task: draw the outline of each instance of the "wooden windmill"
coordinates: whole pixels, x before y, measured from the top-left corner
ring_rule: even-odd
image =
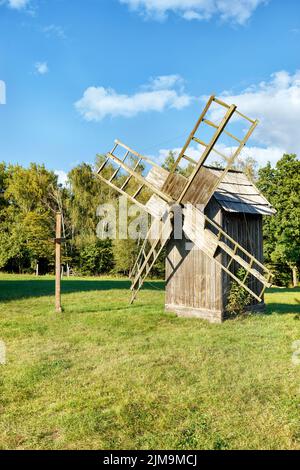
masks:
[[[274,211],[268,202],[242,173],[233,171],[232,167],[258,123],[238,111],[236,105],[229,105],[213,96],[211,96],[170,172],[119,141],[115,141],[114,147],[100,166],[97,173],[102,180],[152,216],[152,224],[140,251],[131,273],[132,303],[164,247],[166,248],[166,309],[185,315],[197,316],[217,322],[222,321],[226,307],[226,297],[232,279],[239,284],[253,296],[253,304],[262,304],[265,289],[271,285],[272,273],[262,264],[262,215],[271,215]],[[217,144],[222,134],[234,141],[234,150],[227,162],[225,169],[206,167],[205,163],[212,152],[224,157]],[[233,117],[243,122],[243,137],[237,137],[227,128]],[[183,237],[174,237],[174,215],[181,211]],[[183,176],[179,171],[182,164],[188,164],[191,170],[189,176]],[[205,136],[205,126],[213,129],[209,141],[205,143],[201,130]],[[193,150],[193,159],[189,154],[195,142],[199,147],[199,156],[195,158]],[[238,267],[244,268],[245,276],[241,280],[236,274]],[[211,117],[212,109],[217,110],[219,122],[214,122]]]

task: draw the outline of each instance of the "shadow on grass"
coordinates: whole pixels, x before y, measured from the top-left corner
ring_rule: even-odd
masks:
[[[54,295],[55,284],[54,280],[42,279],[36,279],[32,280],[0,280],[0,301],[7,301],[34,297],[49,296]],[[96,291],[121,290],[129,290],[131,284],[129,280],[116,279],[110,280],[97,279],[91,280],[79,280],[70,279],[62,281],[62,294],[66,294],[79,292]],[[143,289],[152,290],[164,290],[164,282],[160,281],[154,282],[146,282],[143,287]]]
[[[284,294],[288,293],[295,294],[295,295],[300,294],[300,288],[300,287],[290,288],[276,287],[272,287],[268,289],[267,288],[267,293],[280,293]],[[299,304],[300,302],[300,295],[299,296]]]
[[[283,298],[278,300],[277,302],[267,302],[266,309],[266,314],[278,313],[281,314],[300,314],[300,287],[296,288],[271,288],[267,290],[268,294],[282,294]],[[285,295],[290,293],[290,300],[294,303],[287,303]]]

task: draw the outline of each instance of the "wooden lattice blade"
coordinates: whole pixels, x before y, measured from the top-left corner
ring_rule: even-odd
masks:
[[[132,283],[131,288],[132,294],[131,303],[133,303],[146,278],[149,274],[164,247],[170,238],[173,231],[172,218],[171,211],[164,218],[164,220],[159,220],[157,219],[153,221],[149,231],[140,251],[131,274]]]
[[[218,99],[214,96],[211,96],[208,101],[195,126],[188,138],[183,148],[175,162],[171,171],[161,190],[175,199],[177,203],[183,203],[192,202],[197,190],[202,191],[202,204],[206,206],[218,185],[229,170],[249,139],[258,122],[249,118],[238,111],[236,105],[229,105]],[[220,178],[214,185],[207,181],[206,175],[203,171],[203,166],[212,152],[228,161],[224,174]],[[233,116],[243,119],[250,128],[243,137],[238,137],[228,130],[228,125]],[[232,139],[233,145],[239,144],[232,155],[224,155],[217,147],[219,140],[223,134]],[[224,114],[222,120],[217,124],[206,117],[211,113],[214,106],[222,108]],[[190,176],[184,181],[180,176],[180,165],[185,159],[185,164],[189,164],[192,169]],[[204,131],[204,125],[213,129],[213,135],[208,143],[198,137],[197,133]],[[198,157],[194,156],[195,152],[194,143],[198,144],[199,153]],[[193,158],[187,154],[191,148],[193,151]]]
[[[136,204],[152,216],[161,219],[168,208],[169,204],[173,203],[173,199],[160,190],[169,174],[169,173],[154,162],[136,152],[120,142],[116,140],[116,145],[112,151],[106,155],[106,159],[100,166],[97,172],[99,178],[113,189],[122,195],[127,197],[130,202]],[[132,168],[127,162],[133,155],[136,159]],[[117,150],[121,150],[125,151],[123,159],[116,155]],[[142,174],[144,169],[146,174]]]
[[[257,121],[255,121],[250,128],[243,139],[238,147],[233,153],[227,162],[226,168],[222,171],[220,176],[214,178],[212,174],[208,175],[208,172],[201,166],[195,176],[194,183],[190,186],[182,200],[182,203],[193,202],[195,195],[195,188],[201,188],[202,197],[201,199],[201,203],[204,207],[207,205],[217,189],[224,179],[230,170],[248,141],[255,129],[257,125]],[[198,197],[199,200],[199,194]]]
[[[263,294],[266,288],[271,286],[270,280],[272,276],[271,272],[258,260],[250,253],[234,240],[226,234],[224,230],[200,211],[190,204],[184,211],[184,222],[183,229],[188,238],[200,249],[204,252],[212,259],[232,278],[252,295],[259,302],[263,301]],[[246,271],[247,275],[250,275],[257,279],[262,285],[262,289],[259,295],[246,284],[246,278],[244,282],[237,277],[229,268],[233,260]],[[223,255],[220,261],[217,255],[220,249],[229,256],[230,262],[225,264]],[[229,242],[233,246],[229,247]]]

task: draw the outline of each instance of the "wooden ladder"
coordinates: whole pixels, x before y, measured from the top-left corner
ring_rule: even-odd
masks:
[[[189,136],[180,153],[177,158],[165,183],[162,190],[167,189],[170,182],[173,176],[172,174],[178,171],[180,163],[184,160],[193,165],[193,170],[186,183],[181,193],[177,199],[177,203],[184,203],[188,202],[187,194],[199,172],[212,152],[222,157],[227,164],[214,186],[207,195],[206,200],[202,200],[202,204],[206,205],[221,182],[224,178],[242,151],[257,125],[258,121],[254,120],[239,112],[235,105],[229,105],[213,96],[211,96]],[[248,129],[242,137],[238,137],[227,130],[227,126],[233,116],[236,116],[245,123],[245,128]],[[237,147],[230,157],[221,152],[215,147],[223,133],[232,140],[232,144]],[[203,124],[214,129],[214,133],[209,143],[207,143],[198,137],[196,134],[202,130]],[[214,122],[207,118],[213,104],[218,106],[223,117],[220,123]],[[194,143],[199,144],[199,159],[189,157],[187,153]],[[225,115],[222,114],[222,108],[225,109]],[[201,146],[205,149],[200,150]]]
[[[220,226],[205,215],[198,209],[190,205],[189,208],[190,212],[185,212],[185,218],[187,218],[184,225],[184,231],[193,243],[206,253],[211,258],[236,282],[240,285],[257,300],[261,303],[266,288],[271,287],[272,273],[257,259],[223,230]],[[247,282],[249,275],[253,276],[262,284],[262,288],[259,294],[255,293],[249,286]],[[245,277],[241,280],[229,269],[234,261],[245,270]],[[217,257],[220,250],[227,254],[229,258],[229,262],[225,264],[223,257],[221,262]]]
[[[98,177],[112,188],[129,199],[133,203],[137,205],[147,212],[149,212],[146,204],[153,195],[156,195],[168,203],[173,202],[172,198],[161,191],[144,178],[141,173],[137,171],[140,165],[146,165],[151,168],[155,166],[160,169],[160,166],[146,157],[135,151],[116,139],[113,149],[106,156],[104,160],[99,167],[97,171]],[[118,185],[116,179],[121,169],[125,175],[125,179],[121,185]],[[147,189],[148,196],[142,201],[138,199],[144,189]],[[133,194],[129,193],[129,182],[133,182],[136,188]],[[129,157],[134,158],[135,160],[133,167],[126,163]],[[125,153],[120,157],[116,156],[116,151],[122,151]],[[105,170],[110,168],[111,174],[107,177],[105,174]]]
[[[172,221],[173,215],[170,211],[165,214],[162,220],[154,219],[139,253],[135,264],[130,274],[131,282],[132,280],[131,291],[132,291],[131,304],[133,303],[145,280],[169,239],[173,231]]]

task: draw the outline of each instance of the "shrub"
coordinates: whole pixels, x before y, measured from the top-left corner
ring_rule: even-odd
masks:
[[[245,313],[246,307],[250,304],[251,300],[251,296],[238,282],[234,281],[231,284],[230,290],[227,301],[226,312],[230,317],[234,317],[239,316]],[[240,268],[236,273],[236,277],[241,280],[245,279],[244,278],[246,273],[244,269]]]

